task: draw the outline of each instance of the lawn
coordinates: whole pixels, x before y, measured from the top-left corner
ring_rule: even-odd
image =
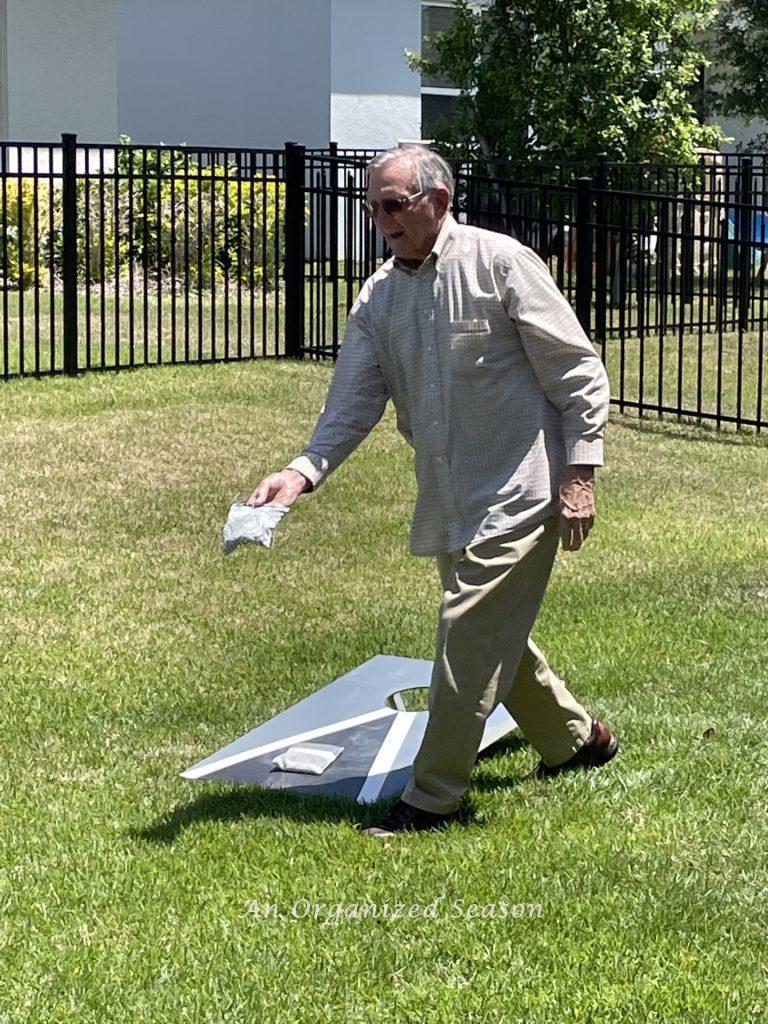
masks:
[[[284,287],[268,293],[231,283],[214,293],[186,291],[180,284],[172,297],[169,283],[160,299],[151,291],[144,297],[138,277],[135,290],[115,297],[113,286],[102,298],[98,284],[78,293],[78,365],[79,369],[183,363],[283,354],[286,346],[285,327],[286,297]],[[62,292],[41,291],[9,292],[0,297],[0,376],[62,371],[64,364]],[[359,288],[359,279],[349,285],[343,277],[321,289],[316,279],[305,287],[306,344],[312,348],[331,347],[335,338],[341,341],[348,308]]]
[[[135,294],[115,297],[113,288],[102,297],[96,284],[88,295],[81,290],[78,299],[78,364],[79,368],[238,359],[252,354],[272,356],[285,350],[285,289],[266,293],[231,286],[216,293],[214,302],[210,292],[186,292],[180,284],[172,298],[168,283],[160,300],[150,290],[145,299],[137,273]],[[616,334],[596,345],[604,357],[615,398],[635,405],[699,412],[706,418],[768,423],[768,343],[765,325],[754,331],[689,330],[684,334],[647,329],[641,342],[634,320],[623,339]],[[27,291],[22,297],[10,291],[0,303],[0,336],[4,330],[7,305],[7,340],[0,343],[0,374],[47,372],[52,366],[61,372],[64,362],[62,334],[63,300],[61,293]],[[306,345],[315,350],[342,340],[348,299],[347,284],[343,277],[335,283],[306,282],[305,299]],[[700,313],[711,320],[714,312],[704,305],[688,311],[691,324]],[[657,314],[653,304],[647,311],[649,323]],[[51,336],[56,339],[52,353]]]
[[[135,290],[115,297],[113,286],[102,298],[98,285],[92,285],[89,294],[82,290],[78,294],[78,364],[80,368],[200,361],[254,355],[273,355],[284,348],[284,292],[264,293],[231,285],[227,291],[217,291],[215,304],[209,291],[186,291],[180,286],[173,297],[164,293],[160,301],[151,291],[145,300],[138,276]],[[11,291],[0,305],[0,318],[4,318],[7,303],[7,361],[4,350],[0,353],[0,370],[9,374],[47,372],[54,368],[60,371],[64,364],[63,327],[63,296],[61,291],[29,290],[21,295]]]
[[[308,437],[331,375],[328,365],[258,362],[17,381],[2,386],[0,691],[4,714],[2,892],[2,1024],[200,1024],[464,1021],[483,1024],[764,1024],[768,1010],[765,958],[768,646],[768,442],[759,437],[613,416],[598,488],[599,521],[582,552],[561,555],[534,636],[582,700],[620,735],[623,753],[604,770],[544,783],[524,781],[536,754],[515,736],[480,760],[459,822],[442,835],[401,836],[383,845],[354,831],[385,809],[180,780],[180,770],[379,652],[431,658],[439,588],[433,563],[407,555],[407,534],[414,491],[409,450],[396,433],[391,411],[353,458],[281,523],[274,547],[221,555],[218,538],[230,502],[296,453]]]

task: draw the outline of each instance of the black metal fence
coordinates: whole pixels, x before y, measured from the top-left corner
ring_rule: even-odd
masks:
[[[0,143],[0,270],[2,333],[0,376],[8,377],[186,362],[205,362],[279,354],[282,340],[286,212],[286,153],[282,150],[204,149],[187,147],[79,145],[74,136],[64,135],[61,145]]]
[[[514,234],[545,257],[556,281],[574,306],[579,319],[598,347],[609,373],[615,402],[624,410],[665,413],[760,429],[766,421],[765,361],[768,318],[768,206],[764,202],[762,173],[756,176],[751,158],[742,158],[734,184],[709,188],[705,176],[697,183],[691,175],[677,193],[617,190],[586,176],[569,185],[482,177],[474,172],[458,172],[457,207],[470,222]]]
[[[513,235],[540,253],[600,352],[608,370],[614,402],[625,412],[668,414],[757,429],[767,426],[766,354],[768,243],[768,163],[762,157],[704,156],[698,165],[660,168],[599,162],[593,167],[546,164],[502,167],[503,176],[489,176],[487,166],[456,162],[453,214],[462,221]],[[380,237],[362,214],[365,159],[352,152],[312,152],[303,154],[310,235],[301,258],[309,297],[302,331],[295,341],[296,352],[315,358],[336,355],[340,327],[359,285],[387,255]]]
[[[3,377],[175,363],[223,361],[278,356],[324,358],[336,356],[347,315],[361,284],[389,254],[363,210],[365,165],[374,151],[306,148],[289,142],[282,150],[80,145],[74,136],[63,136],[61,145],[0,143],[0,265]],[[457,160],[454,214],[462,221],[513,234],[540,252],[603,356],[619,408],[760,428],[767,425],[765,388],[766,272],[768,265],[768,162],[763,158],[705,154],[696,166],[617,165],[601,160],[591,166],[562,163],[470,165]]]

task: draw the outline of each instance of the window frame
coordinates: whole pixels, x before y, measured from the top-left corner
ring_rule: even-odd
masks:
[[[454,86],[438,86],[432,85],[426,86],[422,84],[420,88],[420,96],[428,95],[452,97],[457,97],[462,94],[462,90]],[[420,9],[422,16],[425,8],[431,7],[449,9],[454,7],[452,0],[421,0]],[[469,6],[474,13],[480,13],[488,7],[488,0],[475,0]],[[423,53],[423,45],[424,35],[422,34],[420,41],[420,53]],[[422,116],[422,133],[423,131],[423,114]]]

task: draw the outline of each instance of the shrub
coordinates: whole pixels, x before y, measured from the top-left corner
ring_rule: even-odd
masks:
[[[272,289],[282,268],[283,252],[278,220],[278,207],[284,205],[285,187],[280,181],[242,177],[235,163],[202,165],[188,158],[182,149],[159,151],[122,145],[117,151],[116,173],[77,179],[77,247],[79,283],[114,282],[118,273],[122,276],[130,265],[153,281],[174,277],[189,288],[206,288],[226,280]],[[9,284],[26,288],[47,282],[50,272],[62,276],[63,224],[61,183],[54,180],[52,211],[49,182],[22,176],[20,189],[17,179],[5,179],[5,230],[0,220],[0,276]],[[38,275],[33,256],[36,242],[38,254]],[[37,233],[35,237],[35,200],[38,208]]]
[[[44,244],[44,229],[47,223],[41,209],[38,215],[38,231],[35,239],[34,226],[35,182],[28,178],[16,179],[6,178],[0,187],[0,276],[4,279],[6,286],[10,284],[27,288],[35,283],[35,242],[40,251]],[[45,195],[45,208],[47,211],[48,187],[45,183],[40,183]],[[41,250],[40,261],[44,257]]]

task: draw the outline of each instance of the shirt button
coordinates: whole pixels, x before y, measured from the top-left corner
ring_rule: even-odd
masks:
[[[436,386],[435,383],[431,383],[430,386],[430,390],[434,390]]]
[[[434,427],[438,427],[439,423],[439,421],[437,420],[433,420],[432,424]]]

